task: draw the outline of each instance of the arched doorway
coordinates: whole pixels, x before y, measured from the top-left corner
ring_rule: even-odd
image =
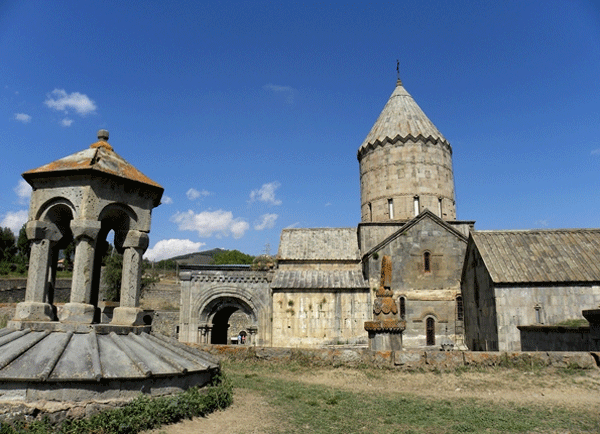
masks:
[[[232,296],[222,296],[214,299],[205,306],[201,311],[200,318],[206,318],[206,325],[210,331],[210,335],[204,342],[221,345],[237,343],[240,336],[241,331],[244,331],[246,344],[252,343],[257,330],[257,318],[256,314],[250,305],[242,299]],[[203,333],[202,326],[198,333]],[[202,343],[202,338],[198,340]]]
[[[229,320],[232,314],[238,310],[238,307],[228,306],[218,311],[213,318],[213,324],[211,338],[211,344],[229,344],[228,340]]]

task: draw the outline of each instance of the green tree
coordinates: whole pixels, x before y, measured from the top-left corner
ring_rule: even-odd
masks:
[[[0,274],[8,274],[11,270],[15,257],[17,251],[16,242],[15,236],[10,228],[0,228]]]
[[[26,225],[24,224],[20,229],[16,244],[16,251],[17,249],[16,257],[16,261],[21,265],[25,266],[28,264],[31,250],[31,242],[28,238],[26,232]]]
[[[107,256],[106,254],[103,261],[104,267],[102,277],[105,288],[105,299],[108,301],[119,302],[120,298],[122,274],[123,262],[123,255],[113,251],[112,246],[109,246]],[[147,273],[151,267],[151,264],[147,261],[142,261],[142,279],[140,291],[140,297],[144,290],[149,288],[159,280],[151,273]]]
[[[75,240],[73,240],[63,249],[64,265],[66,270],[70,270],[72,269],[73,261],[73,257],[75,250]]]
[[[242,264],[252,264],[255,256],[248,255],[241,252],[237,250],[227,250],[229,251],[220,252],[214,255],[214,263],[217,265]]]
[[[10,228],[0,228],[0,262],[12,262],[17,251],[15,235]]]
[[[123,255],[117,253],[111,254],[105,256],[103,261],[104,267],[102,274],[105,287],[105,299],[108,301],[120,302],[120,294],[122,274],[123,259]],[[110,248],[109,252],[113,250]]]

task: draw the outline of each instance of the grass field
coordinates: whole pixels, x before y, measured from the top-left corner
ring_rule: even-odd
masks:
[[[243,391],[244,402],[237,402],[238,406],[262,412],[259,429],[249,427],[228,431],[243,433],[454,433],[600,433],[600,380],[597,371],[491,369],[483,371],[459,371],[451,373],[410,373],[375,369],[317,368],[295,364],[273,364],[254,362],[224,362],[224,370],[233,383],[234,390]],[[254,399],[262,402],[256,410],[250,401]]]

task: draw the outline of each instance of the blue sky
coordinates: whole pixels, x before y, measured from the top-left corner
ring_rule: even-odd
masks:
[[[463,1],[352,2],[348,3],[240,2],[5,1],[0,2],[0,200],[0,225],[18,230],[26,219],[29,193],[19,174],[81,150],[95,141],[97,129],[106,128],[116,152],[166,189],[163,204],[154,210],[148,257],[158,259],[182,253],[219,247],[257,254],[277,251],[281,229],[289,227],[355,227],[361,218],[357,151],[395,87],[397,58],[404,86],[452,145],[458,219],[476,221],[476,229],[600,227],[600,2],[577,0],[479,2]]]

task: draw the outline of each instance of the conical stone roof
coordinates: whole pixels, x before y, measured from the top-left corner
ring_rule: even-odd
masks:
[[[387,103],[367,136],[359,149],[359,154],[367,147],[388,142],[405,141],[410,138],[443,143],[448,144],[446,139],[429,119],[418,105],[413,98],[403,86],[401,80],[398,80],[395,88]]]

